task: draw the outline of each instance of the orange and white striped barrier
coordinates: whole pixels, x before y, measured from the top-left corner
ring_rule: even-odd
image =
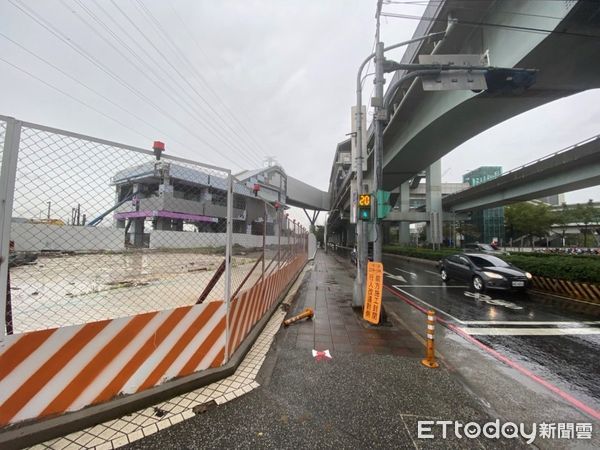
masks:
[[[89,405],[105,402],[123,394],[132,394],[163,383],[169,380],[223,364],[226,335],[226,308],[223,300],[200,305],[189,306],[116,319],[8,336],[0,344],[0,426],[81,409]]]
[[[427,343],[426,341],[427,348],[427,353],[426,358],[421,361],[424,366],[431,368],[435,368],[439,367],[439,363],[436,361],[435,352],[434,340],[435,330],[435,310],[427,310]]]
[[[307,254],[301,254],[296,256],[293,260],[284,265],[277,271],[269,275],[249,289],[243,292],[237,297],[233,299],[230,305],[229,322],[230,331],[229,348],[229,355],[233,354],[238,347],[254,326],[258,322],[274,303],[294,277],[298,273],[305,263],[307,258]]]
[[[283,321],[283,325],[286,327],[293,323],[306,318],[309,319],[313,317],[314,315],[314,311],[310,308],[306,308],[303,312],[286,320]]]

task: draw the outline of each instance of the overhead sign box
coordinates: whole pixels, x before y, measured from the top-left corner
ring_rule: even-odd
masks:
[[[466,68],[476,66],[488,66],[488,58],[484,55],[419,55],[419,63],[431,65],[448,65],[455,66],[457,70],[446,70],[437,75],[425,76],[421,77],[424,90],[429,91],[462,90],[483,90],[487,89],[487,85],[484,71],[473,71],[463,70]]]
[[[440,74],[431,76],[421,76],[424,91],[438,91],[461,90],[469,90],[480,91],[488,89],[484,73],[482,72],[476,73],[472,73],[462,70],[450,71],[441,72]]]
[[[486,55],[470,54],[434,54],[432,55],[419,55],[419,64],[436,65],[448,65],[457,66],[457,69],[460,68],[476,66],[488,66],[488,60]]]

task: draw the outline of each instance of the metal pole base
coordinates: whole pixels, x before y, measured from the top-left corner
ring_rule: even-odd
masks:
[[[362,308],[364,304],[364,293],[361,284],[360,286],[356,278],[354,281],[353,288],[353,292],[352,307],[355,308]]]

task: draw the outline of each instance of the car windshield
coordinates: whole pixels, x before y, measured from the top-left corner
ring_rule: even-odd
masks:
[[[487,244],[479,244],[478,247],[483,250],[489,251],[493,251],[495,250],[491,245]]]
[[[497,257],[493,256],[475,256],[469,255],[469,259],[477,266],[482,267],[507,267],[510,265],[503,260]]]

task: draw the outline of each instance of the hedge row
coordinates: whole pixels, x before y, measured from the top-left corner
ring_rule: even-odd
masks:
[[[582,257],[578,255],[546,255],[542,259],[534,254],[521,253],[501,257],[512,264],[537,276],[562,279],[577,282],[600,283],[600,257]],[[446,256],[460,252],[460,249],[443,248],[438,250],[410,247],[388,245],[383,247],[383,252],[430,260],[439,260]]]
[[[393,245],[383,245],[383,252],[424,259],[437,261],[447,256],[460,252],[460,250],[449,248],[443,248],[435,250],[424,248],[412,247]]]
[[[558,256],[556,255],[545,258],[541,258],[520,254],[505,257],[505,259],[521,269],[526,270],[534,275],[561,279],[578,282],[600,283],[600,258],[582,258],[579,256]]]

